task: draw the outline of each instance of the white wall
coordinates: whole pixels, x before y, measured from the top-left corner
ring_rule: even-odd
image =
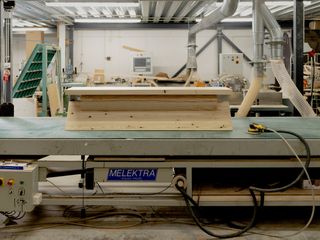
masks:
[[[107,78],[116,75],[130,75],[130,54],[132,53],[121,46],[125,45],[136,48],[142,49],[152,54],[155,74],[161,71],[169,74],[169,77],[176,72],[182,65],[186,63],[187,55],[187,40],[188,30],[89,30],[76,30],[74,33],[74,63],[78,70],[84,72],[91,74],[97,69],[104,69]],[[217,77],[218,70],[217,55],[217,43],[215,40],[198,58],[198,68],[199,74],[202,79],[207,80]],[[225,34],[241,49],[252,59],[253,54],[253,43],[251,30],[224,30]],[[209,30],[201,32],[197,36],[198,50],[217,32],[213,30]],[[250,64],[245,64],[244,71],[245,77],[250,78],[251,72]],[[231,53],[235,51],[224,43],[223,48],[223,53]],[[111,57],[111,61],[107,61],[105,57]]]
[[[74,33],[74,66],[80,71],[88,73],[92,75],[95,69],[104,69],[107,78],[117,75],[131,75],[130,70],[130,57],[132,53],[121,46],[125,45],[142,49],[152,54],[155,74],[161,71],[167,73],[171,76],[186,62],[187,56],[187,30],[169,30],[164,30],[76,30]],[[202,79],[207,80],[216,78],[218,74],[217,51],[217,43],[215,40],[198,58],[198,67],[199,75]],[[223,32],[243,51],[252,59],[253,57],[253,47],[252,30],[224,30]],[[20,68],[25,61],[25,34],[14,34],[13,39],[13,57],[14,77],[18,74]],[[213,30],[209,30],[198,33],[197,37],[198,50],[217,32]],[[45,42],[51,44],[57,44],[57,38],[55,34],[45,34]],[[251,67],[248,63],[244,63],[244,76],[250,80],[251,74]],[[223,47],[223,53],[229,53],[236,52],[224,42]],[[105,57],[111,57],[111,61],[107,61]],[[68,63],[68,55],[66,59]],[[66,52],[69,52],[67,47]]]
[[[16,77],[19,72],[19,71],[26,61],[26,43],[25,34],[14,34],[13,37],[13,51],[12,55],[13,59],[13,76]],[[46,34],[45,37],[45,43],[52,44],[57,44],[57,39],[55,34]]]

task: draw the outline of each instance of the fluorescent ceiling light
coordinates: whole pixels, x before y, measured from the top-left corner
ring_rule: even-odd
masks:
[[[252,22],[252,18],[225,18],[227,19],[224,19],[220,22]]]
[[[16,32],[20,32],[33,31],[47,31],[50,29],[48,28],[30,28],[23,27],[19,28],[13,28],[12,30]]]
[[[89,2],[46,2],[46,6],[53,7],[138,7],[140,6],[138,2],[137,3],[133,2],[93,2],[87,1]]]
[[[99,19],[85,18],[81,18],[79,19],[75,19],[75,22],[78,23],[140,23],[141,21],[141,19],[134,19],[132,18],[128,19],[124,18],[120,19],[116,18],[104,19]]]
[[[252,18],[225,18],[227,19],[224,19],[220,22],[252,22]],[[200,23],[202,19],[200,18],[196,18],[195,20],[198,24],[199,21]]]

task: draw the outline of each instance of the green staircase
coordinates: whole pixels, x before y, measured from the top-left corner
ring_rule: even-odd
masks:
[[[46,81],[47,72],[47,68],[51,63],[57,51],[54,47],[44,44],[37,44],[32,53],[18,79],[13,89],[13,98],[21,98],[32,97],[43,79]]]

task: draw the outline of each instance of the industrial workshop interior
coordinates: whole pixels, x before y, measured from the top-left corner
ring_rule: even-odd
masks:
[[[320,239],[320,139],[320,0],[314,0],[25,0],[0,0],[0,240],[7,240],[90,240],[200,240],[223,239],[256,240],[274,239],[313,240]]]

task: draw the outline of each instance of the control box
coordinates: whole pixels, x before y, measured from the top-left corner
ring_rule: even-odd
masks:
[[[152,74],[153,72],[152,59],[150,55],[144,53],[140,53],[138,54],[134,54],[132,57],[132,73],[135,74]]]
[[[243,76],[243,65],[244,59],[243,54],[237,53],[232,53],[228,54],[220,54],[219,57],[220,62],[219,67],[220,75],[232,75]]]
[[[0,211],[7,212],[11,211],[22,212],[29,212],[33,210],[35,206],[40,204],[42,200],[42,194],[38,192],[38,167],[35,165],[28,165],[24,163],[0,163]]]

